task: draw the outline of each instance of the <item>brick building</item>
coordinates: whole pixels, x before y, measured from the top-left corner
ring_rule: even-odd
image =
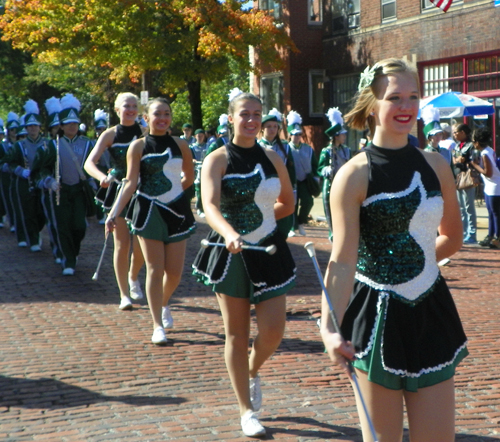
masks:
[[[495,105],[495,115],[480,119],[469,118],[466,122],[471,126],[486,125],[493,131],[495,145],[500,148],[500,0],[455,0],[446,14],[425,0],[285,0],[281,1],[259,0],[260,9],[272,9],[271,2],[280,6],[284,23],[302,53],[289,55],[288,69],[279,74],[284,79],[282,112],[293,109],[301,113],[316,150],[320,150],[325,142],[318,134],[329,126],[324,114],[329,107],[336,106],[344,113],[351,107],[352,99],[356,92],[360,73],[366,66],[386,57],[405,57],[417,64],[422,84],[423,97],[451,90],[468,93],[488,100]],[[352,148],[356,146],[362,134],[351,130],[347,142]],[[321,12],[316,23],[310,24],[310,13],[316,6]],[[255,91],[260,92],[265,82],[265,76],[255,80]],[[316,47],[320,38],[321,50]],[[263,94],[265,104],[268,97]],[[320,106],[320,95],[323,101]]]

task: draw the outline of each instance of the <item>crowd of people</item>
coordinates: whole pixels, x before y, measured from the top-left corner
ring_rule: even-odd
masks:
[[[181,280],[188,239],[196,229],[195,213],[211,227],[191,266],[194,278],[214,291],[221,311],[226,338],[224,356],[229,376],[238,404],[242,431],[248,437],[262,437],[266,432],[259,419],[262,397],[259,370],[281,344],[286,322],[286,293],[295,285],[296,267],[286,240],[296,235],[304,235],[314,197],[322,193],[332,252],[325,278],[320,329],[327,352],[332,361],[347,369],[351,362],[367,400],[367,413],[356,395],[364,440],[371,441],[373,430],[381,440],[401,440],[403,425],[403,402],[408,412],[411,437],[417,440],[454,440],[454,375],[456,367],[467,354],[466,339],[454,302],[437,265],[465,244],[476,244],[475,186],[457,190],[455,176],[470,170],[482,175],[490,225],[482,246],[500,248],[500,173],[487,128],[472,130],[460,122],[452,127],[441,122],[435,110],[423,112],[425,147],[418,149],[409,135],[418,117],[420,92],[417,71],[404,60],[387,59],[365,69],[353,109],[345,116],[335,107],[326,112],[330,125],[325,134],[331,142],[317,155],[305,140],[301,114],[291,110],[286,117],[274,108],[265,116],[260,98],[236,89],[229,94],[228,114],[222,114],[214,134],[185,123],[180,137],[170,135],[173,116],[170,102],[162,97],[150,99],[141,116],[137,95],[121,92],[114,102],[119,124],[108,129],[108,115],[99,109],[94,112],[95,141],[82,134],[79,100],[71,94],[46,100],[48,136],[42,137],[38,103],[28,99],[22,119],[12,112],[7,117],[5,138],[0,148],[1,191],[0,220],[11,228],[19,246],[35,253],[42,249],[40,231],[47,226],[53,258],[61,266],[64,277],[74,275],[89,216],[96,216],[114,242],[113,266],[120,298],[119,310],[133,310],[133,301],[144,297],[138,276],[145,263],[146,271],[145,291],[152,319],[152,344],[163,345],[167,342],[166,329],[174,327],[169,302]],[[348,148],[344,119],[352,129],[369,132],[358,150]],[[251,307],[255,309],[258,332],[249,351]],[[331,303],[341,325],[341,334],[331,321]],[[273,244],[277,253],[261,252]]]

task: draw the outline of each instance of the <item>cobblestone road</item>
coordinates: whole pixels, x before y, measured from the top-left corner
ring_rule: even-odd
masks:
[[[223,361],[224,336],[221,318],[214,295],[191,277],[189,267],[208,226],[200,219],[198,232],[189,241],[184,278],[171,303],[175,324],[166,347],[156,347],[149,343],[153,327],[145,300],[136,303],[132,312],[119,312],[118,300],[109,252],[98,282],[91,281],[104,239],[102,229],[94,220],[90,223],[75,277],[63,277],[50,257],[46,234],[42,253],[34,254],[18,248],[12,235],[6,229],[0,230],[0,440],[5,442],[38,441],[232,441],[245,440],[240,431],[237,407]],[[311,239],[315,244],[320,265],[324,270],[329,256],[325,227],[312,226],[307,229],[308,236],[291,238],[290,246],[298,266],[298,285],[288,294],[287,331],[279,350],[261,371],[264,398],[262,420],[268,431],[267,440],[302,441],[362,441],[351,388],[343,375],[331,366],[323,350],[315,319],[319,315],[320,289],[312,264],[302,246]],[[460,365],[456,378],[457,392],[457,441],[500,442],[500,286],[500,251],[465,246],[442,271],[452,290],[469,339],[470,356]]]

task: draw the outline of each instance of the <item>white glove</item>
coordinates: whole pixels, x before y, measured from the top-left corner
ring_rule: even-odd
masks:
[[[325,166],[322,170],[322,176],[325,178],[329,178],[331,174],[332,169],[331,166]]]
[[[30,170],[28,169],[24,169],[22,172],[22,177],[26,179],[28,179],[30,175]]]
[[[50,185],[50,189],[55,192],[59,189],[59,183],[55,180],[53,181],[52,181]]]

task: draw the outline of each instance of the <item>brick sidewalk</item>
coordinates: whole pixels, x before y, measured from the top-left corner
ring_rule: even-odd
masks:
[[[175,324],[166,347],[155,347],[150,342],[153,324],[145,301],[138,302],[132,312],[117,311],[119,298],[112,270],[110,249],[98,282],[91,281],[102,247],[102,226],[91,220],[75,277],[63,277],[50,257],[46,234],[42,253],[34,254],[18,248],[12,235],[6,229],[0,230],[0,316],[2,328],[0,347],[0,440],[5,442],[38,441],[226,441],[249,440],[241,435],[237,406],[223,361],[224,336],[221,318],[214,295],[190,276],[189,267],[208,226],[201,219],[198,231],[189,241],[184,278],[171,303]],[[323,350],[315,320],[319,312],[320,288],[311,262],[303,248],[305,241],[314,241],[321,266],[324,270],[330,253],[324,226],[307,228],[308,236],[290,239],[290,246],[298,267],[298,284],[288,296],[288,321],[285,337],[278,351],[261,369],[264,399],[262,421],[268,431],[267,440],[302,441],[362,441],[352,391],[345,377],[336,368],[332,368]],[[457,377],[457,441],[500,442],[500,390],[499,357],[500,326],[498,315],[500,304],[499,251],[468,247],[459,252],[442,271],[449,282],[470,341],[470,356],[460,365]]]

